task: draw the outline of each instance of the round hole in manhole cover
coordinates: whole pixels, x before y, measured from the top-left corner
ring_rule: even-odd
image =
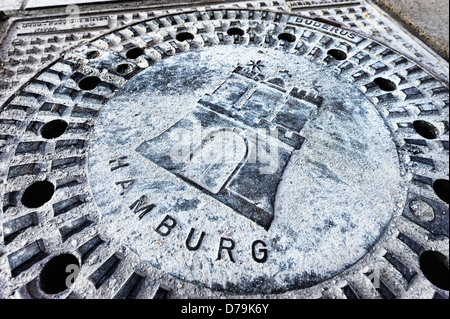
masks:
[[[2,210],[12,216],[2,226],[9,239],[5,249],[15,287],[28,285],[47,254],[75,250],[81,264],[90,267],[73,288],[72,296],[131,298],[141,296],[164,297],[173,292],[182,296],[251,296],[319,296],[373,298],[409,295],[411,273],[433,282],[414,255],[424,247],[445,253],[445,240],[448,236],[448,197],[444,195],[448,182],[448,134],[437,135],[432,140],[417,127],[417,121],[444,123],[448,113],[448,92],[440,79],[417,81],[433,74],[413,61],[382,44],[338,26],[284,13],[247,10],[233,12],[209,11],[187,15],[179,14],[147,21],[149,28],[137,24],[87,43],[39,74],[35,82],[3,107],[1,125],[17,125],[6,132],[17,137],[9,139]],[[26,103],[34,111],[14,122],[7,117]],[[42,195],[32,181],[45,179],[53,181],[51,191]],[[52,227],[51,238],[42,235],[37,226]],[[97,50],[101,54],[90,62],[85,53]],[[30,244],[19,248],[15,239],[26,238]],[[43,201],[26,199],[31,189]],[[22,205],[37,209],[21,212],[20,195],[23,188]],[[65,121],[63,127],[51,129],[54,120]],[[406,65],[415,72],[409,77]]]
[[[81,90],[90,91],[95,89],[101,82],[100,78],[96,76],[87,76],[80,80],[80,81],[78,84],[78,85]]]
[[[433,187],[437,196],[442,200],[448,204],[449,202],[449,192],[450,194],[449,185],[449,180],[445,180],[441,179],[442,180],[438,180],[434,183]]]
[[[335,58],[335,59],[340,61],[348,59],[347,58],[347,53],[344,52],[344,51],[336,49],[332,49],[328,51],[328,55],[329,55]]]
[[[449,276],[449,262],[447,258],[441,253],[433,251],[426,251],[420,255],[420,266],[422,271],[427,278],[436,286],[444,290],[449,290],[450,281]]]
[[[68,126],[68,123],[63,120],[53,120],[43,125],[40,131],[42,137],[46,139],[54,139],[59,137],[64,134]]]
[[[100,57],[101,53],[98,51],[95,50],[87,52],[86,57],[91,60],[92,59],[98,59],[96,58]]]
[[[189,40],[193,40],[195,38],[193,34],[189,32],[182,32],[178,34],[177,33],[176,39],[181,42]]]
[[[295,35],[288,33],[283,33],[278,36],[279,40],[281,40],[286,41],[291,43],[295,42],[297,38],[296,37]]]
[[[129,49],[126,53],[126,57],[130,59],[136,59],[140,57],[140,56],[144,54],[144,52],[142,48],[140,48],[136,47],[136,48]]]
[[[116,70],[117,70],[118,73],[122,75],[125,75],[133,71],[133,69],[132,65],[125,63],[118,65]]]
[[[420,120],[413,122],[413,124],[415,129],[418,134],[423,137],[427,139],[437,139],[439,136],[439,130],[432,124],[426,121]]]
[[[234,27],[229,29],[228,29],[227,33],[229,36],[233,36],[237,35],[239,36],[243,36],[245,35],[245,31],[243,29]]]
[[[52,197],[55,189],[53,184],[48,181],[40,181],[32,184],[26,188],[23,194],[21,199],[22,203],[25,207],[32,208],[37,208],[42,206],[49,201]]]
[[[46,264],[42,270],[40,274],[40,286],[43,291],[48,294],[57,294],[62,292],[68,289],[74,283],[78,276],[79,270],[79,261],[74,255],[65,253],[67,254],[61,254],[50,259]]]
[[[378,85],[381,90],[391,92],[389,91],[394,91],[397,89],[397,85],[393,82],[390,80],[383,78],[380,77],[373,80]]]

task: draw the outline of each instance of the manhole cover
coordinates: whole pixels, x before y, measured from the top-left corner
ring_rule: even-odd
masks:
[[[448,298],[448,84],[425,68],[395,50],[349,29],[289,13],[247,9],[225,10],[220,9],[179,13],[151,19],[104,35],[70,51],[34,77],[3,105],[1,116],[3,241],[0,279],[2,295],[39,298],[134,298],[272,296],[311,298]]]

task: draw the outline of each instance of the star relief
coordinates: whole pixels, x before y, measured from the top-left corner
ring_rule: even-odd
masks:
[[[251,71],[256,73],[257,72],[262,72],[262,70],[265,66],[262,62],[261,60],[250,60],[250,63],[249,61],[248,65],[251,69]]]

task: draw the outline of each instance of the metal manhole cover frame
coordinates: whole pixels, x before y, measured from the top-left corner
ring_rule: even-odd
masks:
[[[395,240],[392,238],[399,238],[398,236],[403,239],[403,242],[410,240],[415,241],[402,233],[406,233],[410,235],[410,237],[414,237],[416,241],[420,241],[423,246],[427,246],[427,249],[432,250],[441,250],[448,257],[448,247],[446,251],[446,247],[445,242],[449,240],[444,237],[442,242],[437,241],[433,243],[426,239],[426,244],[423,243],[423,238],[428,238],[430,235],[423,228],[415,226],[415,223],[419,224],[423,227],[426,227],[430,233],[437,231],[431,228],[429,224],[421,222],[414,220],[414,218],[409,211],[408,207],[405,207],[405,211],[401,212],[404,215],[400,216],[397,216],[390,228],[386,233],[383,239],[377,244],[377,248],[365,257],[359,262],[358,266],[350,269],[346,271],[341,275],[334,279],[330,280],[315,287],[307,289],[303,291],[299,291],[291,292],[285,294],[286,296],[299,295],[304,297],[319,296],[328,296],[326,295],[335,296],[348,296],[341,291],[346,291],[345,289],[356,280],[358,282],[356,290],[358,291],[360,295],[364,295],[367,297],[375,297],[383,294],[378,290],[378,292],[372,288],[368,287],[367,279],[365,283],[366,286],[363,288],[359,287],[364,280],[361,279],[361,271],[365,273],[369,273],[371,268],[373,268],[373,264],[379,262],[384,263],[384,267],[393,271],[387,273],[398,273],[399,264],[393,261],[396,259],[394,255],[394,258],[389,257],[391,261],[390,263],[386,264],[387,258],[380,258],[380,254],[386,249],[386,247],[382,248],[382,243],[389,245],[393,245],[388,242]],[[21,286],[25,287],[22,293],[22,294],[29,295],[37,294],[37,296],[43,296],[38,292],[36,292],[32,287],[37,284],[32,278],[36,276],[37,272],[36,270],[43,265],[43,261],[50,257],[42,255],[42,257],[37,264],[31,267],[31,270],[29,270],[19,273],[18,277],[13,280],[21,283],[16,285],[16,289]],[[50,252],[50,255],[54,255],[60,252],[64,251],[68,251],[69,247],[70,247],[69,243],[59,244],[59,240],[55,238],[49,240],[43,246],[44,242],[39,240],[32,243],[24,247],[28,247],[33,246],[31,248],[27,248],[35,254],[31,257],[34,257],[41,254],[41,253]],[[184,296],[189,295],[196,295],[205,296],[205,292],[201,292],[197,291],[196,286],[192,286],[188,289],[184,287],[185,283],[175,280],[176,284],[169,279],[165,278],[165,274],[152,274],[150,275],[147,273],[148,278],[154,277],[151,279],[147,279],[151,282],[156,284],[159,283],[163,286],[167,286],[174,287],[174,284],[180,290],[184,290],[184,293],[180,292],[179,294]],[[67,225],[64,231],[70,233],[70,231],[77,228],[80,224],[88,223],[86,227],[90,228],[90,230],[94,236],[90,239],[96,239],[91,244],[96,248],[95,244],[103,241],[101,231],[96,230],[95,227],[96,223],[89,224],[90,220],[94,221],[98,218],[97,213],[91,213],[88,218],[83,219],[80,221],[76,219],[77,223],[70,225],[74,219],[70,218],[61,222]],[[387,110],[385,109],[380,111],[380,112],[384,117],[390,128],[394,131],[396,127],[396,123],[392,124],[399,115],[398,114],[408,114],[408,110],[400,110],[402,109]],[[419,289],[420,283],[426,282],[424,278],[420,274],[416,265],[417,275],[413,281],[414,288],[408,289],[403,288],[403,290],[398,287],[399,291],[395,291],[394,295],[397,294],[405,296],[408,292],[413,294],[414,289]],[[2,257],[6,261],[7,256],[10,264],[14,261],[14,252],[19,250],[18,242],[13,240],[13,241],[5,247],[9,248],[5,253],[4,251]],[[79,278],[74,286],[71,287],[71,296],[81,296],[84,294],[79,291],[83,291],[83,285],[90,285],[86,278]],[[442,116],[439,109],[419,109],[417,106],[414,111],[420,115],[424,114],[428,114],[428,118],[438,118],[439,116],[439,121],[442,121]],[[385,47],[380,42],[358,34],[363,39],[360,43],[365,43],[366,39],[372,42],[372,46],[370,50],[380,53],[381,52],[380,48]],[[424,197],[426,201],[430,201],[434,205],[438,205],[432,207],[437,207],[435,211],[437,211],[440,209],[445,211],[448,221],[448,208],[445,206],[439,205],[439,202],[434,195]],[[293,17],[297,17],[301,19],[307,19],[309,18],[298,15],[284,12],[279,12],[267,10],[255,10],[253,11],[265,12],[269,15],[277,15]],[[55,66],[64,66],[61,64],[64,64],[61,59],[42,71],[34,77],[34,80],[29,83],[37,83],[36,79],[40,77],[41,74],[45,74],[47,70],[51,69],[55,70]],[[145,277],[140,273],[138,269],[138,276],[133,271],[133,275],[127,277],[127,279],[122,287],[119,291],[123,291],[127,287],[127,282],[130,285],[129,283],[135,281],[137,277],[141,279]],[[429,178],[427,179],[420,176],[414,176],[410,172],[408,176],[406,173],[407,178],[411,178],[410,183],[414,182],[417,183],[430,183]],[[10,204],[14,204],[14,201],[9,202],[11,194],[11,188],[6,192],[4,192],[3,203],[2,207],[6,207]],[[9,100],[5,105],[5,111],[12,104],[21,106],[19,104],[15,104],[13,103],[19,97],[20,100],[21,93],[18,93],[17,95],[9,99]],[[405,163],[412,158],[407,159],[405,156],[405,151],[400,148],[405,146],[404,144],[399,146],[400,150],[399,151],[400,156],[403,160],[404,165]],[[438,86],[434,88],[442,91],[438,94],[448,94],[448,83],[442,83],[444,88],[447,88],[447,91],[441,89],[443,88]],[[58,233],[62,235],[63,232],[60,230],[65,227],[59,227],[53,224],[48,230],[60,232]],[[108,289],[104,289],[99,292],[99,296],[112,296]],[[85,194],[88,196],[85,198],[77,198],[77,200],[80,200],[88,205],[91,200],[90,198],[90,194]],[[417,165],[429,165],[430,161],[426,161],[415,158],[415,163],[420,163]],[[71,247],[71,249],[74,253],[79,255],[83,259],[80,251],[80,247]],[[392,57],[392,55],[400,55],[400,57],[405,57],[404,55],[391,49],[388,56]],[[444,110],[444,115],[448,110],[448,103],[446,106],[444,101],[438,105]],[[108,253],[104,252],[103,256],[111,255],[109,256],[116,256],[111,254],[117,253],[114,247]],[[197,11],[189,12],[183,12],[179,15],[186,15],[190,14],[195,15],[201,14]],[[412,64],[418,65],[411,59],[406,57],[406,63],[404,60],[402,63]],[[124,250],[118,253],[123,259],[126,254],[127,258],[131,258]],[[49,90],[49,91],[57,89],[58,85],[54,85],[54,88],[51,84],[49,85],[45,84]],[[90,73],[87,68],[84,75],[95,74],[98,76],[102,77],[99,72],[95,73],[96,72]],[[161,20],[166,18],[164,16],[153,19],[145,20],[148,22],[155,20]],[[29,84],[27,83],[17,92],[23,92],[27,88]],[[51,212],[46,212],[42,214],[47,218],[51,215]],[[94,270],[99,263],[99,261],[93,265],[89,269]],[[126,26],[121,30],[129,30],[134,26]],[[389,280],[394,280],[389,275],[386,281],[388,282],[388,286],[393,286],[389,284]],[[445,148],[446,147],[442,146],[439,150],[445,154]],[[241,10],[225,10],[231,12],[236,11],[241,12],[246,10],[239,9]],[[120,32],[120,29],[109,33],[110,35],[116,33]],[[415,144],[415,147],[424,147],[423,143],[421,144]],[[12,111],[11,113],[21,114],[22,111]],[[98,37],[98,39],[103,39],[108,35],[103,35]],[[426,84],[430,82],[425,82],[425,86],[427,88],[430,90],[430,84],[426,85]],[[29,172],[30,166],[21,172]],[[408,198],[407,204],[411,201],[410,194]],[[347,74],[350,72],[346,72],[345,68],[342,74]],[[429,295],[432,294],[426,289],[424,289],[428,291],[424,292]],[[67,296],[69,292],[65,292],[62,296]],[[70,75],[65,74],[63,77],[67,76],[70,80]],[[408,241],[407,245],[415,246]],[[407,93],[405,93],[405,98],[410,98],[412,97],[408,97]],[[431,73],[427,70],[421,69],[427,73]],[[5,199],[8,199],[7,205],[5,205]],[[141,264],[141,267],[136,268],[146,269]],[[86,271],[85,276],[92,271]],[[438,178],[435,176],[431,183]],[[219,11],[221,10],[212,10],[207,12]],[[351,30],[346,30],[349,32],[357,33]],[[210,292],[212,297],[216,293]],[[49,162],[54,160],[48,157]],[[171,14],[166,17],[176,16]],[[331,289],[324,290],[327,286]],[[440,293],[445,295],[445,292],[440,291]],[[17,266],[23,266],[20,262]],[[365,288],[368,290],[362,291],[360,290]],[[397,136],[395,132],[393,134],[396,138]],[[447,142],[447,153],[448,151],[448,140]],[[83,156],[83,152],[81,152],[81,159]],[[76,215],[72,217],[78,217],[81,215]],[[144,22],[140,22],[135,25],[141,24]],[[40,105],[45,101],[40,101]],[[31,221],[31,226],[35,226]],[[396,280],[403,281],[400,279],[396,278]],[[289,47],[289,44],[286,44],[286,47]],[[29,184],[29,182],[27,183],[23,182],[23,184]],[[86,46],[84,43],[81,47]],[[441,173],[442,178],[444,178],[443,174]],[[423,195],[423,193],[420,193],[419,196]],[[55,248],[50,250],[49,247]],[[416,99],[413,95],[412,99]],[[445,141],[441,141],[443,145]],[[13,143],[9,142],[8,144],[10,145]],[[18,194],[14,194],[18,198]],[[18,217],[17,213],[14,217]],[[93,40],[92,43],[93,43],[97,40]],[[368,44],[368,48],[371,45],[371,44]],[[64,74],[64,71],[59,74]],[[104,81],[108,78],[103,78]],[[28,109],[25,109],[26,114]],[[27,114],[26,119],[28,119],[28,114]],[[26,181],[31,180],[29,179],[25,179]],[[364,49],[360,47],[361,51]],[[415,71],[420,73],[422,71]],[[417,81],[419,79],[415,76]],[[400,141],[401,144],[405,142]],[[396,271],[392,268],[393,266],[396,270]],[[10,179],[16,178],[15,176]],[[9,184],[4,187],[10,186]],[[138,263],[137,261],[133,261],[133,262]],[[359,275],[359,280],[354,278],[358,278]],[[249,13],[252,10],[248,10]],[[312,31],[318,31],[313,29]],[[72,72],[76,72],[73,69]],[[431,83],[437,83],[432,81]],[[372,86],[371,90],[374,90]],[[372,98],[376,98],[374,95]],[[396,128],[402,128],[401,126]],[[437,165],[441,165],[439,162]],[[83,174],[87,174],[84,171]],[[20,173],[19,175],[18,175],[20,180]],[[67,246],[64,249],[63,246]],[[186,286],[190,286],[187,283]],[[60,86],[63,82],[61,81]],[[38,99],[41,100],[40,96]],[[12,245],[13,249],[10,248]],[[321,27],[323,24],[321,22]],[[316,44],[318,42],[313,42]],[[432,145],[436,148],[434,144]],[[21,234],[22,238],[24,236]],[[399,261],[397,257],[397,262]],[[10,174],[10,171],[7,173]],[[8,219],[12,220],[13,218]],[[414,114],[414,112],[410,112]],[[401,209],[403,210],[403,206]],[[86,211],[89,209],[85,209]],[[400,261],[400,265],[402,264]],[[356,269],[360,271],[354,270]],[[423,286],[427,286],[426,284]],[[189,290],[189,292],[185,291]],[[95,296],[95,294],[91,296]],[[77,66],[80,67],[81,65]],[[444,162],[445,165],[445,159]]]

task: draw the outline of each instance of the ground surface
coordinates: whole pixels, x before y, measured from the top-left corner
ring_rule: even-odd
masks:
[[[378,0],[374,1],[399,21],[413,33],[447,60],[449,57],[449,0]]]

